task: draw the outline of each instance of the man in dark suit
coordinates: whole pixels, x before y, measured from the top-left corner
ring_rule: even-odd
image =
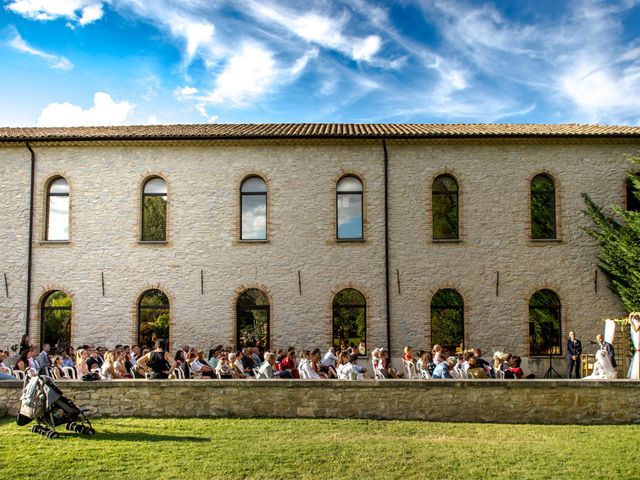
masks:
[[[617,364],[615,360],[615,354],[614,347],[609,343],[604,340],[602,335],[598,334],[596,338],[599,346],[598,349],[601,350],[606,350],[609,356],[613,368],[617,368]]]
[[[576,339],[574,331],[569,331],[569,337],[567,340],[566,352],[567,368],[567,378],[572,378],[572,373],[575,368],[575,378],[577,379],[581,378],[580,372],[582,347],[581,345],[581,341]]]

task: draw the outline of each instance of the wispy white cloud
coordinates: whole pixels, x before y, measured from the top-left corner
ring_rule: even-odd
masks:
[[[22,37],[16,29],[10,29],[10,38],[7,42],[7,45],[16,50],[23,53],[41,58],[47,61],[51,68],[67,71],[72,69],[73,65],[66,57],[43,51],[36,48],[28,44]]]
[[[86,126],[119,125],[124,123],[132,112],[136,105],[124,100],[117,103],[109,94],[102,92],[96,92],[93,101],[93,105],[86,110],[81,107],[67,102],[61,103],[52,103],[46,106],[42,111],[37,121],[37,125],[43,127]]]
[[[339,16],[324,15],[315,11],[300,13],[292,9],[288,9],[280,4],[276,5],[268,2],[251,0],[246,3],[250,11],[259,21],[274,23],[307,41],[322,47],[338,51],[357,61],[371,62],[380,48],[382,40],[378,35],[369,35],[364,38],[343,33],[348,29],[349,16],[345,11]]]
[[[59,19],[65,19],[83,26],[94,22],[102,18],[103,14],[103,2],[99,0],[11,0],[6,7],[9,10],[26,18],[43,21],[47,21]]]

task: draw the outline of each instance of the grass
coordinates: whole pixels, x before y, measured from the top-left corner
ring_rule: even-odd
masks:
[[[30,432],[30,426],[18,427],[12,419],[0,419],[0,479],[53,478],[76,479],[183,479],[223,478],[290,479],[300,478],[329,479],[464,479],[554,479],[640,478],[640,464],[634,462],[640,426],[569,426],[473,424],[406,421],[274,419],[157,419],[122,418],[97,420],[93,423],[98,433],[92,438],[62,431],[61,439],[50,440]]]

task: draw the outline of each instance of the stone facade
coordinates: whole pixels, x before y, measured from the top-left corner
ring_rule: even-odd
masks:
[[[45,293],[58,288],[73,297],[72,344],[134,344],[137,337],[137,302],[141,293],[152,286],[166,292],[171,304],[171,344],[209,345],[235,343],[235,301],[244,288],[259,287],[270,297],[272,346],[325,347],[332,341],[332,296],[345,285],[359,289],[367,299],[367,346],[386,346],[384,159],[381,140],[329,140],[145,141],[32,143],[36,155],[33,268],[30,328],[31,339],[40,341],[40,303]],[[488,352],[499,348],[528,357],[528,299],[540,288],[554,289],[562,301],[562,336],[574,328],[582,339],[592,338],[602,327],[600,319],[624,313],[601,276],[596,294],[594,283],[598,246],[580,229],[590,223],[583,213],[582,191],[600,204],[625,203],[624,175],[630,165],[623,155],[639,148],[637,139],[530,139],[388,140],[389,291],[392,356],[400,356],[405,343],[419,349],[430,346],[430,299],[439,288],[455,288],[464,299],[465,343]],[[25,328],[29,193],[29,151],[23,146],[0,146],[0,201],[5,216],[0,234],[0,285],[7,273],[9,295],[0,287],[0,348],[17,343]],[[364,242],[341,242],[335,239],[335,183],[345,173],[358,175],[364,186]],[[431,182],[445,171],[457,179],[460,189],[460,241],[431,241]],[[239,241],[239,186],[248,174],[261,174],[268,185],[268,242]],[[530,241],[529,183],[533,176],[546,171],[555,181],[559,239],[555,241]],[[141,185],[149,176],[162,176],[168,187],[167,243],[139,243]],[[70,185],[70,241],[61,243],[43,241],[46,183],[57,174],[65,177]],[[496,271],[501,281],[496,295]],[[101,275],[106,283],[102,294]]]
[[[597,382],[593,381],[541,380],[496,381],[488,380],[460,381],[432,381],[392,380],[377,382],[264,380],[228,381],[135,381],[119,380],[110,382],[63,382],[59,384],[64,394],[82,408],[87,408],[90,416],[119,417],[237,417],[244,418],[267,417],[352,418],[504,423],[613,424],[640,423],[640,393],[635,381]],[[0,416],[15,416],[20,404],[21,382],[0,382]],[[509,398],[494,409],[489,398]]]

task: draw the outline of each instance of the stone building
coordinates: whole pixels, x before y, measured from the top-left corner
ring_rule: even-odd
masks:
[[[598,245],[580,229],[588,224],[581,193],[589,193],[598,204],[626,204],[625,172],[631,167],[623,155],[639,149],[640,128],[575,125],[407,125],[275,124],[271,125],[209,125],[0,129],[0,200],[3,221],[0,236],[0,348],[15,344],[27,330],[33,342],[110,345],[148,342],[153,334],[169,337],[171,345],[208,346],[263,341],[270,346],[326,347],[333,342],[361,343],[364,349],[388,345],[396,358],[407,344],[419,349],[441,342],[451,349],[479,347],[486,352],[505,349],[525,357],[535,371],[549,355],[562,356],[567,332],[574,328],[579,338],[590,339],[601,329],[601,318],[624,313],[596,266]]]

